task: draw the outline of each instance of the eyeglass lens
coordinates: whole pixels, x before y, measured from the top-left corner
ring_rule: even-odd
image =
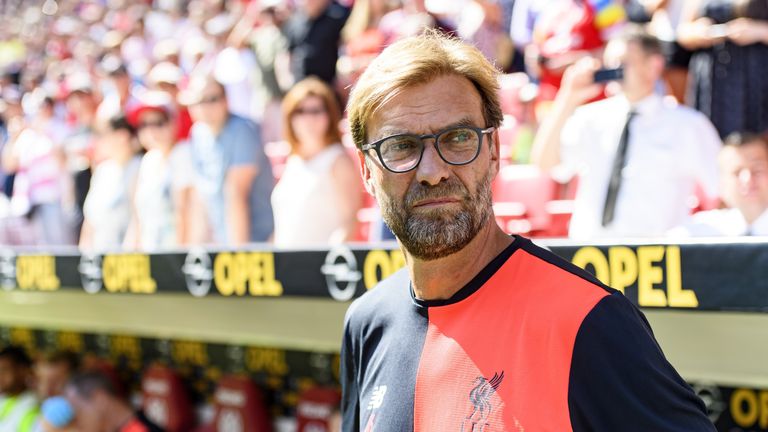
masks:
[[[380,145],[379,151],[383,162],[388,169],[399,172],[414,168],[419,163],[424,147],[424,142],[421,137],[414,135],[397,135],[384,140]],[[440,133],[437,137],[437,150],[441,157],[448,163],[458,165],[469,163],[476,156],[480,143],[480,133],[470,128],[455,128]]]

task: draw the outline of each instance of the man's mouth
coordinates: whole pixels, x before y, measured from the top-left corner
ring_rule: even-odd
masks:
[[[459,199],[446,197],[444,198],[440,198],[428,199],[419,201],[412,206],[415,208],[428,208],[441,206],[451,204],[459,203],[460,201]]]

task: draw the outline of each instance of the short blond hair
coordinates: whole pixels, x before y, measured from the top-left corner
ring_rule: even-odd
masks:
[[[403,90],[411,86],[427,83],[438,77],[446,75],[456,75],[466,78],[474,85],[481,97],[485,127],[498,127],[503,119],[499,98],[498,70],[488,61],[478,49],[453,37],[446,36],[436,31],[431,31],[424,34],[404,39],[393,44],[384,50],[368,67],[352,90],[347,107],[349,122],[352,136],[356,146],[360,148],[367,140],[367,123],[379,108]]]

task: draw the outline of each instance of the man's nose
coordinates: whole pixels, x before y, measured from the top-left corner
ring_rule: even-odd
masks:
[[[738,174],[739,183],[743,185],[747,185],[750,184],[753,178],[753,174],[752,174],[751,170],[745,168],[745,169],[740,170]]]
[[[439,184],[440,182],[449,178],[449,174],[450,166],[440,156],[438,152],[433,139],[429,139],[424,142],[425,148],[419,165],[416,170],[416,179],[418,182],[432,186]]]

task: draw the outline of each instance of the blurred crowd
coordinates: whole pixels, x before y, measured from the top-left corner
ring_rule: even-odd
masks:
[[[114,362],[86,353],[82,355],[66,350],[42,351],[31,357],[28,350],[18,345],[6,345],[0,351],[0,430],[7,432],[73,432],[96,431],[137,432],[188,432],[300,430],[304,423],[326,424],[336,431],[332,410],[337,410],[339,397],[337,391],[328,387],[312,386],[301,392],[298,398],[295,417],[278,416],[269,409],[265,387],[260,387],[246,375],[224,375],[214,383],[215,389],[211,394],[201,395],[192,393],[192,376],[182,376],[179,370],[155,362],[141,367],[139,377],[116,366]],[[301,407],[308,405],[329,409],[324,412],[308,416],[301,413]]]
[[[283,248],[392,238],[359,177],[359,160],[346,130],[343,107],[351,86],[378,53],[393,41],[434,28],[472,43],[501,70],[500,89],[505,121],[498,134],[504,167],[493,187],[498,216],[509,232],[579,238],[714,235],[768,235],[768,73],[768,0],[163,0],[130,2],[126,0],[2,1],[0,20],[0,244],[53,247],[78,245],[82,250],[165,250],[198,245],[236,246],[254,242],[271,242]]]

